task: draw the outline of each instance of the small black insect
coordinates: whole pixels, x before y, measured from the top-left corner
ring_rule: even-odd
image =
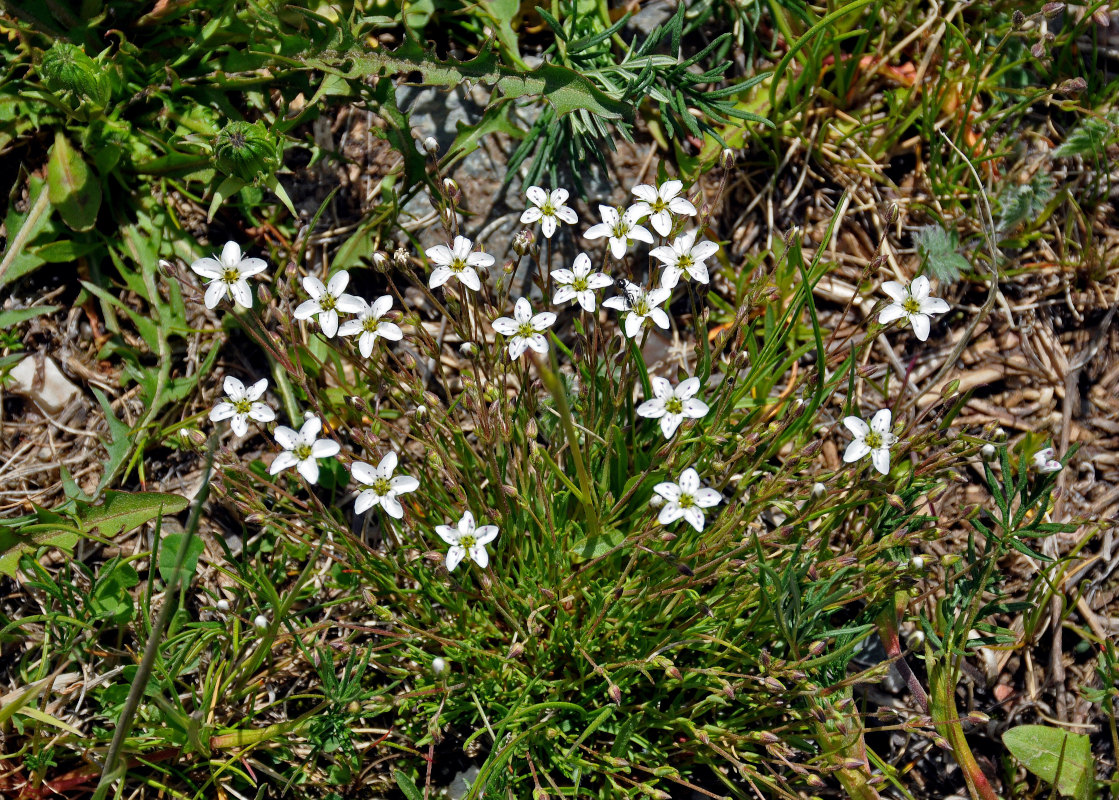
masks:
[[[623,278],[619,278],[615,282],[618,289],[625,298],[627,307],[625,310],[633,310],[636,304],[640,301],[641,295],[641,288]]]

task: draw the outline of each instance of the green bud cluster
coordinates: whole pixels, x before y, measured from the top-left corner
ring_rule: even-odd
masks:
[[[279,164],[277,143],[262,121],[251,123],[243,121],[234,121],[227,124],[217,135],[213,143],[212,158],[214,166],[222,172],[248,182],[254,181],[261,174],[270,175]]]
[[[59,96],[70,95],[97,106],[105,107],[110,100],[111,89],[107,72],[78,47],[67,42],[59,41],[43,54],[39,67],[39,73],[48,89]]]

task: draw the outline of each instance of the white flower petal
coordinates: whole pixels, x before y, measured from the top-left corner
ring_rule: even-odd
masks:
[[[665,415],[666,411],[663,401],[654,399],[643,402],[637,407],[636,412],[640,417],[657,419]]]
[[[884,281],[881,286],[882,291],[888,295],[896,302],[901,303],[909,296],[908,292],[902,284],[896,281]]]
[[[454,273],[448,266],[437,266],[432,272],[429,279],[429,288],[433,289],[442,286],[451,278]]]
[[[528,198],[534,205],[542,207],[548,202],[549,196],[547,192],[542,188],[538,186],[529,186],[525,191]]]
[[[876,412],[870,423],[870,428],[877,433],[885,435],[889,433],[892,425],[892,411],[888,408],[884,408]]]
[[[459,540],[460,536],[457,528],[445,525],[436,526],[436,534],[445,542],[451,545],[456,545]]]
[[[540,208],[532,206],[525,209],[520,217],[520,222],[523,224],[530,224],[540,220],[542,216],[542,212]]]
[[[236,409],[232,403],[225,401],[221,401],[212,408],[209,414],[209,418],[211,422],[219,422],[230,418],[236,413]]]
[[[920,312],[924,314],[939,314],[948,312],[951,308],[947,301],[940,298],[928,297],[921,301],[920,308]]]
[[[295,465],[298,461],[292,452],[285,450],[277,455],[273,460],[269,470],[269,475],[275,475],[282,471]]]
[[[576,298],[579,294],[572,286],[568,285],[560,284],[553,298],[553,305],[559,305]]]
[[[546,353],[548,350],[548,342],[546,337],[542,334],[539,333],[524,339],[527,343],[528,347],[539,353]]]
[[[253,297],[252,292],[247,282],[243,278],[229,285],[229,290],[236,303],[244,308],[251,309],[253,304]]]
[[[475,529],[475,521],[472,513],[468,510],[464,512],[458,524],[458,530],[461,535],[471,535]]]
[[[879,323],[886,324],[898,319],[905,317],[907,313],[903,307],[899,303],[895,303],[885,307],[880,313],[878,319]]]
[[[687,468],[682,472],[678,483],[683,493],[693,496],[700,486],[700,480],[697,471],[693,468]]]
[[[843,460],[847,463],[855,462],[871,452],[871,449],[863,439],[856,439],[849,443],[844,453]]]
[[[247,415],[242,413],[236,413],[231,420],[231,427],[237,437],[244,437],[248,431]]]
[[[254,402],[247,416],[259,422],[269,422],[275,420],[276,416],[274,410],[262,402]]]
[[[490,543],[498,536],[499,530],[497,526],[491,525],[479,526],[475,532],[476,541],[480,545],[484,545]]]
[[[317,483],[320,470],[317,462],[312,458],[298,462],[297,470],[304,479],[309,483],[313,485]]]
[[[521,324],[528,323],[532,317],[532,310],[529,302],[526,298],[522,297],[515,302],[513,315],[516,322]]]
[[[682,510],[686,521],[693,526],[693,528],[701,533],[705,525],[705,517],[701,509],[696,506],[691,506]]]
[[[663,525],[671,524],[684,515],[684,511],[680,506],[675,503],[668,503],[662,507],[658,516],[658,522]]]
[[[716,505],[723,500],[721,493],[713,489],[704,487],[698,490],[694,497],[696,504],[704,508]]]
[[[458,273],[459,281],[468,288],[474,291],[480,291],[481,285],[478,275],[473,269],[467,267]]]
[[[216,279],[221,277],[223,271],[221,263],[214,258],[204,257],[193,262],[190,266],[191,270],[202,277],[210,279]]]
[[[918,300],[923,300],[929,296],[930,290],[930,284],[929,280],[926,276],[922,275],[915,278],[910,285],[910,292],[913,297]]]
[[[660,425],[662,432],[666,439],[671,439],[674,434],[681,423],[683,419],[682,415],[675,413],[666,413],[660,419]]]
[[[700,418],[708,414],[709,408],[707,404],[695,398],[689,398],[684,401],[683,406],[683,412],[685,416],[693,418]]]
[[[305,276],[302,281],[303,288],[313,299],[318,300],[327,295],[327,288],[317,277],[311,276]]]
[[[453,259],[452,251],[445,245],[436,245],[426,250],[425,254],[428,260],[438,265],[442,266],[449,265]]]
[[[316,299],[309,299],[299,304],[296,308],[293,313],[294,318],[298,320],[304,320],[308,319],[316,314],[321,312],[321,308],[320,301]]]
[[[204,298],[204,302],[207,308],[211,309],[215,308],[226,293],[226,284],[219,280],[215,280],[207,286]]]
[[[377,470],[371,465],[362,461],[356,461],[351,464],[350,472],[353,478],[362,484],[371,485],[377,477]]]
[[[385,512],[391,517],[397,519],[403,518],[403,508],[399,501],[391,494],[381,498],[381,505]]]
[[[469,551],[470,557],[476,562],[479,567],[484,568],[488,566],[489,560],[488,553],[483,546],[476,545],[468,549]]]
[[[663,482],[654,486],[654,492],[662,497],[667,501],[675,501],[679,499],[681,495],[680,487],[676,483],[670,482]]]
[[[869,433],[870,429],[866,422],[860,418],[855,416],[849,416],[844,418],[843,423],[857,438],[864,438]]]
[[[644,184],[634,186],[631,190],[632,194],[649,204],[655,203],[658,198],[658,193],[656,188],[650,185]]]
[[[922,342],[927,341],[931,330],[930,319],[927,315],[918,313],[910,316],[910,322],[916,337]]]
[[[557,225],[556,218],[553,216],[544,216],[541,221],[542,232],[545,238],[551,238],[554,233],[555,233]]]
[[[466,555],[466,549],[458,544],[454,544],[449,548],[446,559],[445,564],[448,571],[452,571],[459,565]]]
[[[398,454],[394,451],[388,451],[382,458],[377,467],[378,476],[386,479],[391,477],[398,464]]]
[[[354,504],[354,513],[359,515],[364,513],[375,505],[380,502],[380,497],[371,489],[361,492],[357,497]]]
[[[274,431],[273,435],[279,445],[286,450],[291,450],[295,448],[298,442],[298,433],[290,427],[284,426],[277,426]]]
[[[879,472],[884,475],[889,473],[890,461],[890,451],[886,448],[878,448],[871,451],[871,458],[874,468]]]
[[[530,341],[528,337],[517,336],[510,339],[508,343],[508,350],[511,360],[517,360],[526,350],[530,345]]]
[[[333,309],[322,312],[317,316],[321,331],[326,338],[333,338],[337,333],[339,322],[339,314]]]
[[[390,485],[394,493],[401,494],[408,493],[414,491],[419,488],[420,483],[415,477],[404,475],[392,477]]]
[[[519,327],[517,321],[509,317],[500,317],[491,322],[491,327],[498,333],[507,336],[511,336],[515,334]]]
[[[241,261],[241,250],[238,244],[233,241],[229,241],[224,245],[220,258],[222,264],[227,267],[235,267],[239,265]]]
[[[340,451],[340,447],[339,443],[331,439],[320,439],[315,441],[312,447],[312,454],[313,458],[318,459],[327,458],[335,455]]]

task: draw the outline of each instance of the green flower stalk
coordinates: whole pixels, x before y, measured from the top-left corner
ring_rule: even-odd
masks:
[[[277,142],[261,121],[250,123],[242,121],[234,121],[227,124],[215,137],[212,157],[214,166],[222,172],[248,182],[252,182],[261,174],[269,175],[279,164]]]
[[[111,92],[108,76],[103,68],[76,46],[67,42],[57,42],[44,53],[39,68],[39,73],[47,87],[58,96],[72,95],[98,106],[104,107],[109,101]]]

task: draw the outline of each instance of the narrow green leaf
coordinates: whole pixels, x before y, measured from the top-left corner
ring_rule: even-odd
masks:
[[[423,800],[422,794],[411,777],[399,770],[394,770],[394,777],[398,787],[407,800]]]

